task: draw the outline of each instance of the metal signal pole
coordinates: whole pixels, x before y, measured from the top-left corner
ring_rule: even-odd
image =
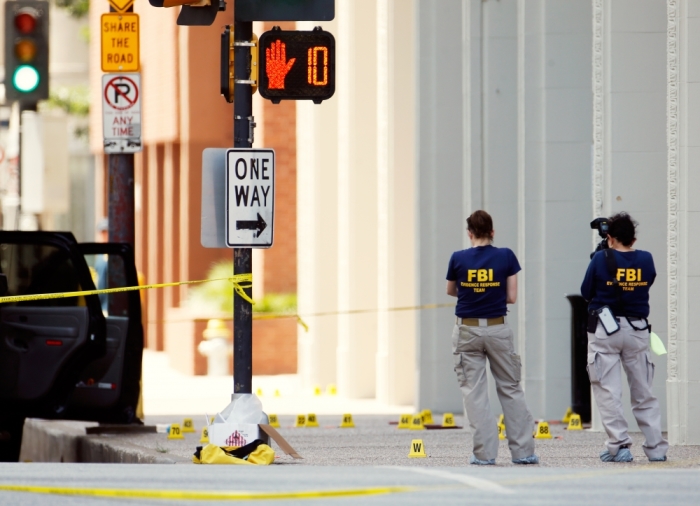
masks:
[[[252,148],[253,138],[252,89],[249,81],[251,72],[251,61],[250,42],[252,38],[252,22],[236,22],[234,13],[234,147],[243,148]],[[252,393],[252,305],[234,291],[233,317],[234,323],[233,361],[234,393]],[[234,248],[233,254],[234,274],[244,274],[252,272],[252,250],[248,248]],[[245,291],[252,298],[252,288]]]
[[[109,230],[109,242],[126,242],[134,246],[135,240],[134,172],[134,154],[108,154],[108,208]],[[110,6],[110,12],[117,12],[114,8]],[[126,12],[133,12],[132,6]]]
[[[108,239],[110,243],[127,243],[135,247],[135,196],[134,154],[130,153],[107,154],[108,164],[108,218],[109,224]],[[121,274],[123,274],[116,264],[109,270],[109,287],[125,286],[126,281]],[[127,308],[123,307],[124,301],[118,297],[110,297],[110,306],[109,310],[115,314],[120,314]],[[133,12],[132,6],[125,12]],[[116,12],[114,8],[110,7],[110,12]],[[111,259],[110,263],[117,260]]]

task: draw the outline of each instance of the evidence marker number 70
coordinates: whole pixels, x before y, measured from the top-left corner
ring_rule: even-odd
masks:
[[[226,246],[232,247],[268,248],[272,246],[274,235],[275,161],[274,149],[264,149],[232,148],[226,151]]]

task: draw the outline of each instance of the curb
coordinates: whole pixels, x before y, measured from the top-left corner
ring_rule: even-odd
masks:
[[[168,464],[189,463],[191,460],[175,456],[166,457],[155,451],[106,436],[94,435],[86,435],[85,428],[100,425],[95,422],[32,419],[25,419],[19,462],[106,463]]]

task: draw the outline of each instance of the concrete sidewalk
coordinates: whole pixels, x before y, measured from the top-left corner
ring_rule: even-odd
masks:
[[[466,467],[471,450],[471,438],[466,430],[426,430],[422,431],[400,430],[388,423],[397,417],[382,415],[359,415],[355,417],[356,429],[339,429],[340,415],[319,415],[320,428],[293,428],[294,417],[282,414],[280,432],[304,459],[295,461],[277,449],[277,463],[296,466],[369,466]],[[198,433],[185,434],[185,440],[170,440],[162,433],[132,435],[76,436],[84,422],[28,421],[29,432],[24,437],[44,441],[33,454],[23,448],[23,460],[61,462],[61,455],[50,453],[48,449],[62,446],[50,443],[51,439],[63,441],[63,461],[68,462],[73,457],[94,462],[134,462],[189,463],[196,447],[201,445],[199,433],[204,421],[193,416]],[[669,449],[669,462],[650,464],[644,455],[641,446],[643,440],[640,433],[633,434],[634,445],[631,449],[635,459],[631,464],[605,464],[597,457],[604,447],[605,435],[599,432],[583,431],[567,431],[562,424],[550,426],[554,439],[536,441],[536,452],[541,458],[540,467],[565,468],[595,468],[649,466],[664,468],[700,468],[700,446],[680,446]],[[78,424],[71,428],[74,446],[82,449],[99,447],[100,451],[66,451],[65,436],[57,436],[57,432],[68,430],[66,424]],[[407,457],[412,439],[422,439],[429,458],[411,459]],[[497,466],[512,466],[506,440],[501,442]],[[146,423],[182,423],[182,417],[159,416],[147,418]],[[455,416],[458,425],[462,424],[462,416]],[[42,432],[53,432],[50,436],[41,436]]]

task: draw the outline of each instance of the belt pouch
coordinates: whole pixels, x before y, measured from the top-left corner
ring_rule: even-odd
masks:
[[[587,325],[587,332],[590,333],[595,333],[597,328],[597,326],[599,319],[597,314],[593,315],[589,314],[588,316]]]

